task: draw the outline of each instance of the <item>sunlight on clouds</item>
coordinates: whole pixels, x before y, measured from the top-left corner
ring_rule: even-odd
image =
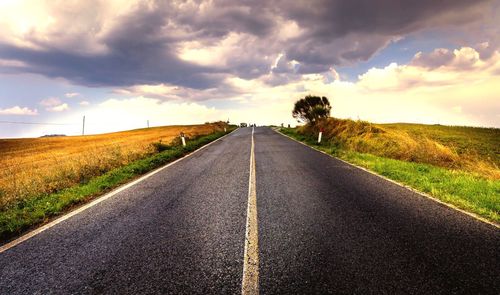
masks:
[[[107,52],[106,45],[102,44],[99,39],[109,31],[115,24],[115,19],[131,9],[137,1],[126,1],[122,0],[67,2],[63,5],[58,1],[51,1],[19,0],[11,1],[1,0],[0,5],[0,29],[2,33],[0,40],[13,45],[38,50],[43,50],[48,47],[62,49],[86,54],[97,53],[101,54]]]
[[[283,85],[273,87],[255,80],[247,80],[239,78],[228,78],[228,82],[242,93],[251,94],[252,98],[247,108],[255,108],[259,118],[266,118],[267,123],[279,124],[279,121],[289,122],[291,109],[295,100],[307,94],[324,95],[330,98],[333,106],[332,115],[344,118],[360,119],[378,122],[410,122],[490,126],[499,126],[500,99],[498,99],[498,85],[500,85],[500,76],[498,70],[500,63],[500,53],[495,53],[489,60],[480,60],[473,49],[464,48],[453,51],[454,58],[445,65],[432,69],[419,66],[391,64],[384,68],[374,68],[361,75],[356,83],[337,80],[330,82],[321,74],[302,75],[299,80]],[[269,111],[269,117],[264,116]]]
[[[14,107],[2,109],[1,107],[0,110],[0,115],[26,115],[31,116],[38,115],[38,110],[36,109],[30,109],[26,107],[14,106]]]
[[[51,98],[47,98],[40,101],[40,105],[44,106],[46,111],[53,112],[60,112],[64,111],[69,110],[69,106],[67,103],[63,103],[58,97],[49,97]]]
[[[231,51],[238,51],[241,45],[242,40],[245,38],[244,34],[234,33],[232,32],[226,37],[215,44],[209,45],[196,41],[189,41],[180,43],[178,50],[178,55],[180,59],[205,66],[227,66],[228,59],[231,57]]]
[[[281,20],[281,24],[278,28],[278,32],[277,36],[280,41],[284,41],[295,38],[299,37],[300,35],[304,33],[304,29],[300,28],[296,21],[285,20]]]
[[[419,87],[437,87],[452,86],[476,82],[490,79],[496,76],[495,72],[500,68],[500,53],[496,52],[492,57],[485,61],[481,60],[477,51],[473,48],[466,47],[450,52],[444,49],[438,49],[428,55],[426,59],[420,52],[415,55],[414,60],[407,65],[399,65],[392,63],[388,66],[384,68],[373,68],[369,70],[364,74],[360,75],[358,85],[370,91],[402,91]]]

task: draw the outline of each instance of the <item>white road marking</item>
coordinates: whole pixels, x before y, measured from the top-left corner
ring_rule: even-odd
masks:
[[[272,129],[279,134],[299,143],[331,157],[341,161],[349,165],[362,170],[371,174],[378,177],[402,187],[422,196],[440,204],[450,208],[454,210],[469,216],[477,220],[495,227],[500,229],[500,225],[499,225],[473,213],[463,210],[451,204],[442,201],[432,196],[425,193],[419,191],[409,186],[400,183],[386,177],[378,174],[363,167],[353,164],[334,156],[327,153],[314,147],[310,146],[287,135],[280,132],[275,129]]]
[[[20,237],[0,247],[0,253],[1,253],[20,244],[25,241],[62,222],[98,204],[123,191],[146,179],[163,170],[194,154],[200,151],[214,143],[234,132],[233,130],[232,132],[221,137],[184,156],[178,159],[143,176],[108,193],[94,200],[89,203],[82,206],[77,209],[50,222],[45,225],[27,233]]]
[[[254,141],[254,129],[252,126],[251,152],[250,157],[249,189],[248,198],[247,217],[244,256],[244,261],[242,285],[242,295],[259,294],[259,268],[258,245],[258,227],[257,212],[256,183],[255,164]]]

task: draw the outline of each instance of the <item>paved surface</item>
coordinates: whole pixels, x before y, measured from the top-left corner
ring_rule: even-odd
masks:
[[[212,294],[220,293],[235,294],[240,292],[243,263],[242,256],[244,244],[248,185],[249,150],[251,129],[247,128],[233,133],[203,150],[154,175],[148,179],[15,247],[0,254],[0,294],[145,294]]]
[[[389,182],[283,137],[268,129],[261,129],[255,135],[257,193],[259,220],[261,276],[260,275],[261,294],[307,294],[312,293],[381,294],[500,294],[500,230],[430,200]]]
[[[370,294],[500,294],[500,230],[311,149],[284,137],[267,128],[255,128],[256,187],[258,215],[260,272],[260,294]],[[240,294],[241,288],[248,189],[251,128],[244,128],[105,201],[0,254],[0,294]]]

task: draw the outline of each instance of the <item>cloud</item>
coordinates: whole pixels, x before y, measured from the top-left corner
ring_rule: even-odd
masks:
[[[444,66],[453,68],[460,71],[470,70],[476,67],[483,66],[484,62],[491,58],[494,52],[489,53],[487,59],[485,55],[480,54],[481,49],[477,50],[470,47],[462,47],[462,48],[453,50],[453,51],[443,48],[438,48],[427,54],[419,52],[415,55],[410,64],[414,66],[424,67],[426,68],[433,69]]]
[[[54,112],[61,112],[69,109],[69,107],[67,103],[65,103],[51,107],[46,108],[47,111]]]
[[[425,67],[432,69],[448,64],[452,61],[454,57],[453,52],[447,49],[443,48],[438,48],[430,53],[426,54],[419,52],[415,55],[411,62],[411,64],[416,66]]]
[[[74,83],[90,86],[130,87],[136,85],[171,85],[194,89],[208,89],[217,87],[230,76],[246,79],[267,76],[272,67],[276,74],[288,71],[304,74],[325,72],[333,67],[351,64],[368,59],[392,42],[414,32],[437,29],[451,26],[461,28],[467,24],[476,23],[486,16],[491,5],[490,1],[447,0],[437,2],[430,0],[400,2],[396,0],[372,1],[365,0],[347,1],[277,1],[201,1],[197,2],[96,0],[92,1],[67,2],[9,1],[0,4],[0,30],[0,60],[16,60],[24,66],[7,68],[9,72],[37,73],[50,77],[62,77]],[[272,83],[287,82],[287,79],[277,79]],[[281,55],[279,64],[275,65],[276,58]]]
[[[44,106],[47,111],[52,112],[61,112],[69,109],[69,105],[66,103],[62,103],[62,102],[59,98],[55,97],[49,97],[51,98],[47,98],[40,101],[40,105]]]
[[[14,106],[14,107],[3,109],[0,108],[0,115],[26,115],[31,116],[38,115],[38,110],[36,109],[30,109],[26,107]]]
[[[56,97],[51,97],[44,99],[40,101],[40,105],[48,107],[50,107],[58,105],[62,103],[60,99]]]
[[[18,60],[4,59],[0,59],[0,68],[4,68],[3,70],[5,70],[5,68],[16,68],[26,67],[27,65],[23,62]]]
[[[372,68],[365,73],[359,76],[359,80],[358,84],[368,91],[402,91],[418,87],[445,87],[455,85],[471,85],[482,79],[488,79],[492,77],[499,76],[500,64],[500,52],[496,51],[489,59],[481,59],[479,53],[474,49],[470,47],[461,47],[463,48],[453,50],[441,49],[436,49],[430,53],[424,54],[420,52],[415,55],[408,65],[400,65],[393,63],[384,68]]]
[[[83,106],[87,106],[90,105],[90,102],[83,100],[85,101],[80,101],[79,105]]]
[[[71,98],[73,97],[80,96],[80,93],[72,92],[68,93],[65,93],[65,97]]]

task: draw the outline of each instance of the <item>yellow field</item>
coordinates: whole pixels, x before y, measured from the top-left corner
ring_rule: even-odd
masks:
[[[11,139],[0,139],[0,208],[14,201],[19,200],[42,193],[50,193],[69,186],[84,182],[93,177],[154,152],[151,143],[160,142],[167,144],[178,137],[180,132],[184,132],[187,137],[209,134],[215,131],[220,131],[227,126],[223,123],[213,123],[201,125],[157,127],[97,135],[43,138]]]

